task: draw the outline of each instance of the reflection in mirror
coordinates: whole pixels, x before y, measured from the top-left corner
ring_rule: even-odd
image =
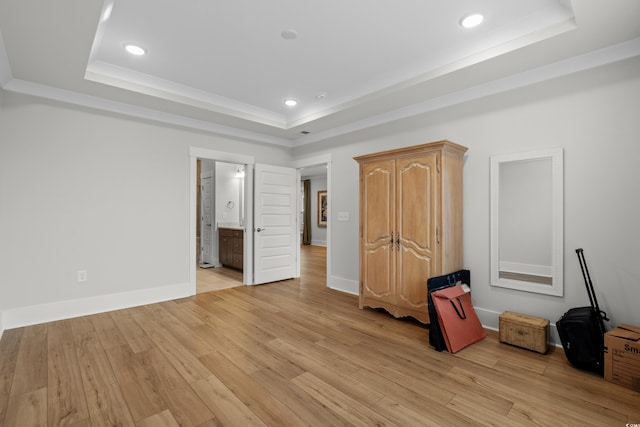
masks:
[[[491,283],[495,286],[560,296],[563,294],[563,204],[562,149],[554,149],[534,152],[495,156],[491,157]]]

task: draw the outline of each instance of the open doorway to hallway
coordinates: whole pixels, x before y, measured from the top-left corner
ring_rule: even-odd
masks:
[[[325,258],[323,261],[326,266],[326,255],[328,228],[328,166],[326,163],[312,166],[307,166],[300,168],[300,196],[302,209],[300,215],[300,228],[302,248],[306,246],[317,247],[323,248],[323,250],[315,250],[316,259],[321,256]],[[301,274],[304,274],[304,269],[301,269]]]

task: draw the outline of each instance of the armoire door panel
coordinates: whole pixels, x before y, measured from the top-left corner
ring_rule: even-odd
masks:
[[[397,229],[400,234],[402,244],[411,244],[417,249],[429,252],[433,250],[435,223],[436,219],[433,200],[437,182],[436,155],[432,154],[410,159],[398,159],[397,164],[397,178],[396,182],[397,194]]]
[[[427,304],[427,293],[426,282],[427,278],[432,276],[431,272],[432,266],[431,260],[429,257],[417,252],[411,248],[403,247],[398,255],[396,289],[396,306],[419,310],[426,310]]]
[[[393,224],[395,220],[395,192],[393,187],[394,177],[394,162],[386,161],[370,165],[366,169],[363,175],[364,197],[364,204],[367,214],[364,220],[364,233],[365,243],[367,246],[378,243],[381,241],[390,241],[393,230]]]
[[[390,253],[390,245],[387,244],[366,252],[364,259],[363,272],[364,276],[362,294],[367,297],[373,297],[386,302],[395,303],[395,288],[394,284],[395,268],[394,258]]]
[[[394,186],[395,174],[395,161],[381,161],[367,165],[362,175],[363,198],[362,202],[367,215],[362,218],[363,231],[363,255],[361,273],[364,278],[364,285],[361,291],[363,296],[390,303],[395,303],[395,255],[393,246],[391,242],[394,230],[395,214],[395,190]]]
[[[397,306],[416,310],[426,310],[427,297],[426,288],[426,281],[433,273],[436,219],[433,200],[437,191],[436,187],[438,180],[435,154],[427,154],[418,157],[397,160],[397,177],[396,181],[397,195],[397,228],[400,235],[400,249],[397,255],[396,302]]]

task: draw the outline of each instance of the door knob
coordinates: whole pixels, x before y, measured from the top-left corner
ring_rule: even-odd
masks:
[[[266,229],[263,228],[257,228],[256,231],[258,232],[260,232]]]

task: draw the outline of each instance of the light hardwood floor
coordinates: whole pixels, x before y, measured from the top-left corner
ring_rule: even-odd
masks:
[[[78,426],[128,425],[147,426],[242,426],[257,425],[284,426],[377,425],[416,426],[435,425],[452,426],[473,425],[618,426],[640,422],[640,394],[604,381],[601,377],[572,369],[559,348],[546,356],[498,343],[497,334],[490,331],[488,338],[455,354],[435,352],[428,344],[427,329],[412,321],[395,319],[381,311],[357,309],[357,297],[325,288],[324,248],[303,247],[303,278],[252,287],[242,286],[163,303],[4,331],[0,346],[0,424],[7,426],[67,425]]]
[[[243,285],[243,275],[242,271],[237,270],[225,267],[211,268],[204,269],[196,266],[196,292],[197,294],[231,288]]]

